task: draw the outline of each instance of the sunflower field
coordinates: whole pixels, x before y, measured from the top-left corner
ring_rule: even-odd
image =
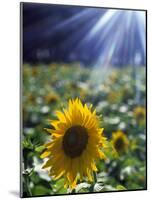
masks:
[[[95,68],[86,68],[77,63],[67,64],[51,63],[53,64],[41,64],[37,65],[24,64],[22,68],[23,79],[22,94],[22,121],[23,119],[21,138],[22,153],[21,166],[23,185],[22,189],[24,197],[34,196],[53,195],[76,193],[85,193],[130,190],[140,190],[146,188],[146,71],[145,67],[138,67],[138,69],[128,66],[121,68],[113,67],[103,70]],[[59,134],[63,134],[63,130],[67,130],[62,144],[59,143]],[[73,111],[72,119],[78,125],[70,127],[71,110]],[[84,150],[89,143],[89,146],[86,158],[82,157]],[[87,134],[85,128],[93,126],[91,135]],[[78,165],[74,160],[80,156]],[[62,159],[69,156],[69,160],[64,160],[64,164]]]

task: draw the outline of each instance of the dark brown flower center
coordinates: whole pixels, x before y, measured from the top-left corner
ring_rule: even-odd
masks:
[[[124,142],[122,138],[118,138],[116,142],[115,141],[115,146],[116,150],[120,151],[124,149]]]
[[[86,147],[88,140],[88,134],[86,128],[83,127],[79,125],[75,125],[77,126],[74,126],[68,129],[65,134],[63,140],[63,148],[66,155],[72,158],[73,158],[77,157],[81,155],[83,151]]]
[[[144,114],[142,113],[138,113],[137,120],[142,120],[144,118]]]

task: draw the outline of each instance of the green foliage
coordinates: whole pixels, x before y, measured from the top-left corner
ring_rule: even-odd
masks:
[[[119,190],[127,190],[124,186],[120,185],[117,185],[116,189]]]

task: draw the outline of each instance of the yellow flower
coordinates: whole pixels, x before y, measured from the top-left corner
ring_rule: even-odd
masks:
[[[119,90],[120,91],[114,90],[116,91],[112,90],[114,91],[110,91],[107,96],[107,99],[109,103],[117,103],[121,101],[122,96],[122,92]]]
[[[135,108],[134,109],[133,113],[134,111],[134,116],[137,122],[141,124],[144,124],[145,122],[146,115],[146,111],[144,107],[140,106],[138,106]]]
[[[46,129],[52,136],[52,140],[44,146],[47,148],[41,156],[41,158],[48,158],[47,162],[44,164],[43,168],[49,168],[49,175],[54,177],[54,180],[64,176],[65,180],[65,187],[75,188],[78,179],[82,180],[82,179],[87,177],[89,181],[93,181],[93,172],[97,172],[96,161],[100,159],[106,159],[106,157],[102,150],[105,146],[106,139],[103,135],[103,128],[99,128],[99,119],[96,115],[96,110],[92,111],[92,104],[89,108],[86,104],[84,106],[78,98],[74,100],[69,100],[68,109],[64,109],[63,112],[57,110],[56,114],[58,119],[50,122],[54,129]]]
[[[112,144],[117,153],[120,154],[126,152],[128,150],[129,142],[129,141],[126,135],[121,131],[116,131],[118,132],[113,132],[112,135]]]
[[[116,83],[118,81],[119,73],[117,71],[113,71],[110,75],[109,78],[109,82],[112,84]]]
[[[33,104],[34,104],[36,100],[36,96],[31,93],[30,95],[29,93],[28,100],[29,102]]]
[[[58,101],[59,100],[59,96],[56,94],[55,94],[51,93],[53,94],[49,93],[45,96],[45,100],[47,104],[54,103]]]
[[[39,68],[35,66],[31,68],[31,70],[32,76],[36,77],[37,76],[39,72]]]

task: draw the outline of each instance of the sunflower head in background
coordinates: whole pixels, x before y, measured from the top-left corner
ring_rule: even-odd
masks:
[[[124,133],[125,132],[119,131],[115,132],[113,132],[112,135],[112,144],[114,148],[118,154],[121,154],[127,151],[128,150],[129,142],[128,138],[127,137]]]
[[[55,103],[59,100],[59,96],[57,94],[53,93],[48,93],[45,97],[45,101],[47,104],[51,104]]]
[[[121,102],[121,101],[123,94],[120,90],[113,90],[109,92],[107,96],[107,100],[108,102],[114,104],[112,103],[117,103]]]
[[[35,66],[36,67],[32,67],[31,70],[32,76],[36,77],[37,76],[39,72],[39,68]]]
[[[96,114],[96,110],[92,110],[92,106],[83,105],[78,98],[74,100],[69,100],[68,109],[64,109],[63,112],[59,111],[56,112],[57,120],[50,121],[50,123],[55,129],[46,129],[51,135],[51,141],[45,145],[45,150],[41,156],[41,158],[48,158],[48,159],[42,168],[48,168],[49,172],[49,175],[56,179],[64,177],[65,181],[65,186],[73,189],[76,185],[78,180],[82,181],[85,177],[91,182],[93,182],[93,172],[97,172],[96,162],[100,159],[107,159],[103,151],[103,150],[106,145],[106,139],[103,135],[103,128],[99,127],[100,123],[99,119]]]
[[[144,107],[142,106],[138,106],[136,107],[135,107],[133,112],[134,114],[134,116],[138,124],[139,123],[141,125],[145,123],[146,113],[146,111]]]

